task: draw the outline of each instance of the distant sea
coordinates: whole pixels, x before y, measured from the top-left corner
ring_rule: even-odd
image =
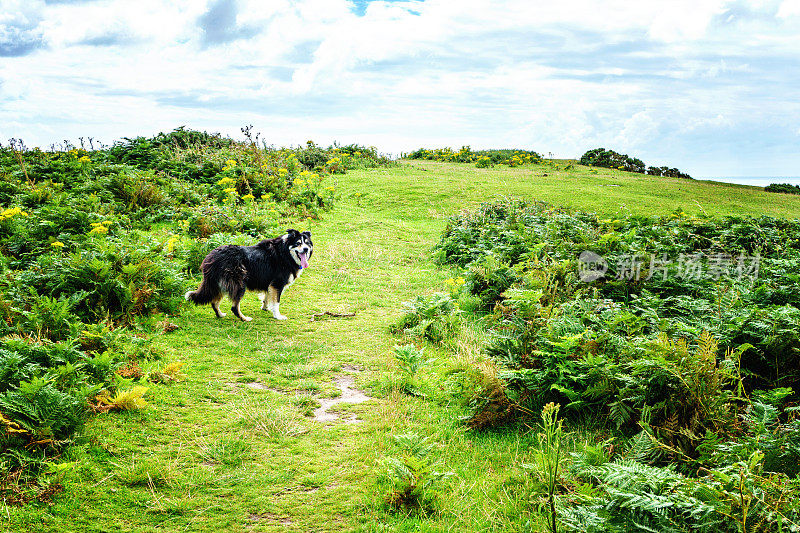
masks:
[[[699,180],[709,180],[730,183],[759,186],[764,187],[773,183],[788,183],[794,185],[800,185],[800,176],[794,177],[746,177],[739,176],[735,177],[695,177]]]

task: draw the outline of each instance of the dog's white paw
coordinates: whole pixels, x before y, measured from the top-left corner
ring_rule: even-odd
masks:
[[[218,318],[222,318],[227,316],[227,314],[222,312],[220,312],[218,316]]]
[[[278,320],[286,320],[288,319],[285,315],[279,314],[273,314],[274,318]]]
[[[244,315],[240,318],[244,321],[247,322],[252,321],[252,317],[244,316]]]

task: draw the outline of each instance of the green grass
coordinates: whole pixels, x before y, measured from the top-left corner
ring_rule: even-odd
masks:
[[[151,406],[145,411],[98,415],[90,420],[79,443],[64,458],[76,464],[57,479],[66,489],[49,504],[0,508],[0,525],[14,531],[502,531],[544,530],[544,521],[530,497],[533,482],[519,465],[529,461],[536,432],[472,433],[458,420],[464,409],[431,382],[431,400],[400,394],[391,388],[399,374],[392,346],[406,341],[387,332],[401,314],[401,303],[420,293],[443,289],[443,281],[452,274],[433,265],[430,254],[449,215],[487,200],[512,195],[608,214],[629,213],[667,214],[679,207],[690,213],[800,216],[800,196],[766,193],[755,187],[653,177],[604,169],[591,169],[563,161],[509,169],[417,161],[394,168],[354,171],[338,178],[342,199],[322,220],[287,221],[287,225],[312,231],[316,249],[309,269],[284,296],[281,309],[291,320],[279,323],[260,310],[258,299],[251,293],[242,303],[243,312],[256,318],[247,324],[228,317],[217,320],[210,308],[188,308],[181,316],[169,318],[179,329],[156,337],[154,343],[168,361],[185,361],[186,381],[170,385],[151,385],[146,397]],[[389,435],[412,432],[430,436],[439,446],[431,453],[456,475],[441,485],[435,512],[391,512],[384,504],[387,493],[380,479],[381,459],[396,452]],[[315,408],[314,399],[338,396],[334,377],[354,375],[357,387],[375,398],[361,404],[340,404],[332,410],[361,421],[353,424],[316,422],[306,415]],[[479,338],[467,328],[454,355],[427,346],[425,355],[438,358],[420,371],[423,377],[449,366],[480,361]],[[325,311],[356,314],[353,318],[311,317]]]

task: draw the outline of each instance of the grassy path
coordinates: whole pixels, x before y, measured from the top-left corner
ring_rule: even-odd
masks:
[[[249,323],[214,318],[210,308],[195,308],[172,320],[180,329],[157,337],[153,344],[171,361],[185,361],[186,381],[172,386],[152,386],[148,393],[150,409],[122,415],[98,415],[85,428],[88,441],[71,452],[77,466],[64,476],[65,492],[51,505],[6,510],[10,531],[417,531],[516,530],[531,512],[513,492],[524,485],[514,466],[523,460],[531,436],[469,434],[457,420],[460,408],[398,395],[392,391],[392,346],[399,341],[386,331],[401,313],[401,302],[440,286],[448,275],[431,263],[430,253],[450,213],[502,195],[524,196],[606,212],[668,213],[680,206],[690,212],[800,215],[800,198],[758,192],[751,188],[591,171],[583,168],[487,169],[425,162],[396,168],[354,172],[338,179],[343,201],[320,221],[301,221],[292,225],[313,231],[315,251],[310,268],[285,295],[281,309],[291,320],[280,323],[259,310],[256,295],[245,296],[242,312],[256,318]],[[458,474],[448,485],[439,513],[426,517],[406,517],[385,512],[376,482],[381,458],[392,452],[388,436],[410,430],[435,437],[446,468]],[[337,395],[336,376],[352,376],[356,387],[374,398],[362,404],[337,404],[338,420],[324,424],[309,417],[318,399]],[[324,317],[312,322],[313,314],[325,312],[356,314],[351,318]]]

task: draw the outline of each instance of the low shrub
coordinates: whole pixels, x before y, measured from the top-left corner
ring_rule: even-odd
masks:
[[[503,294],[516,280],[516,275],[512,268],[500,261],[493,255],[486,255],[485,257],[471,263],[465,275],[466,283],[470,293],[478,297],[484,307],[488,309],[501,300]]]
[[[612,150],[607,150],[604,148],[598,148],[588,151],[583,154],[580,159],[581,164],[589,166],[598,166],[617,169],[632,172],[644,173],[646,168],[645,164],[639,159],[630,157],[626,154],[620,154]]]
[[[437,249],[440,262],[464,270],[465,288],[483,303],[474,309],[488,329],[487,353],[500,368],[498,375],[505,388],[503,397],[488,395],[476,404],[472,426],[488,421],[508,422],[512,411],[522,420],[549,402],[560,403],[566,416],[579,417],[588,413],[630,439],[646,424],[654,443],[646,460],[678,462],[685,469],[696,468],[707,434],[730,439],[738,434],[751,391],[800,388],[800,308],[796,297],[796,263],[800,258],[800,222],[764,217],[691,217],[679,212],[667,217],[630,216],[605,220],[592,214],[568,211],[539,203],[505,200],[450,218]],[[413,302],[401,325],[408,331],[442,332],[452,315],[445,304],[455,299],[440,294],[436,299]],[[441,333],[427,337],[443,340]],[[461,312],[459,321],[470,318]],[[500,411],[504,416],[487,416]]]
[[[796,474],[773,468],[767,461],[759,437],[770,439],[763,431],[764,426],[754,419],[763,414],[766,406],[755,402],[752,409],[757,415],[750,414],[746,419],[749,423],[744,440],[724,442],[709,440],[705,451],[713,456],[713,466],[702,469],[697,476],[682,475],[672,466],[660,467],[648,465],[634,459],[621,457],[609,462],[596,460],[597,454],[590,449],[572,454],[571,471],[578,481],[571,505],[562,496],[558,512],[561,523],[569,530],[594,532],[619,531],[713,531],[717,532],[768,531],[793,531],[800,522],[800,512],[794,503],[800,491]],[[788,430],[795,443],[787,446],[797,448],[796,421]],[[773,418],[771,422],[774,428],[779,426]]]
[[[665,166],[657,167],[647,166],[640,159],[603,148],[598,148],[589,150],[582,155],[579,162],[584,165],[591,166],[596,166],[620,170],[657,176],[691,179],[691,176],[682,172],[676,168],[672,168]]]
[[[767,192],[781,193],[792,194],[800,194],[800,186],[786,183],[774,183],[765,187],[764,190]]]
[[[435,506],[438,484],[454,475],[452,472],[438,471],[439,461],[433,459],[432,452],[436,445],[429,442],[429,438],[413,433],[397,435],[392,435],[392,440],[398,450],[397,455],[384,457],[383,464],[385,472],[382,478],[383,482],[388,485],[390,489],[386,501],[390,508],[408,510],[432,510]]]
[[[89,323],[109,319],[119,324],[132,324],[137,317],[157,312],[174,314],[178,311],[186,282],[185,278],[174,264],[145,250],[113,246],[98,246],[63,255],[50,254],[42,256],[28,269],[18,274],[16,281],[28,289],[28,294],[12,290],[19,295],[19,303],[27,320],[18,324],[21,334],[35,317],[45,320],[48,314],[71,314],[81,321]]]
[[[513,168],[524,164],[539,163],[543,160],[537,152],[524,150],[502,149],[473,151],[468,145],[457,151],[451,148],[427,149],[421,148],[415,151],[403,155],[404,158],[451,162],[473,163],[479,168],[486,168],[496,164],[503,164]]]
[[[398,385],[398,389],[409,394],[416,394],[420,393],[420,384],[417,372],[430,361],[424,357],[424,348],[418,348],[413,344],[394,346],[394,355],[397,362],[400,373],[400,377]]]
[[[405,313],[397,323],[391,327],[391,331],[421,338],[435,343],[441,342],[450,337],[460,328],[460,311],[455,301],[449,294],[437,292],[429,296],[421,295],[416,297],[413,301],[404,303]]]
[[[0,462],[6,475],[12,475],[18,483],[35,483],[38,475],[46,467],[48,462],[59,456],[64,445],[70,443],[90,415],[93,398],[102,391],[114,391],[123,382],[115,372],[129,356],[121,351],[88,352],[80,349],[73,340],[54,342],[45,339],[36,341],[21,337],[7,336],[0,338]],[[14,491],[3,482],[1,492]]]

